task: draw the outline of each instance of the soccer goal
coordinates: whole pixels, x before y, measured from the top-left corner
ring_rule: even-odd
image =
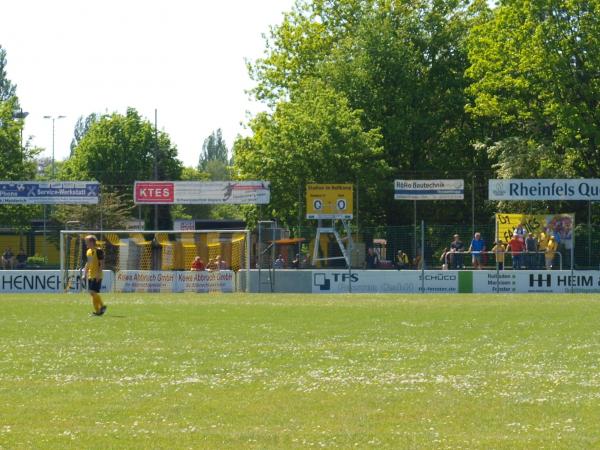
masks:
[[[60,247],[60,258],[63,288],[68,291],[79,290],[85,287],[81,277],[86,258],[85,236],[92,234],[97,237],[97,246],[104,251],[104,289],[122,292],[234,292],[243,284],[248,287],[249,282],[242,283],[241,276],[248,276],[250,265],[250,232],[246,230],[149,231],[117,230],[62,230],[61,234]]]

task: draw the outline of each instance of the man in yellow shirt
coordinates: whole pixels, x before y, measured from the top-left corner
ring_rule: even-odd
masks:
[[[93,315],[102,316],[108,307],[104,304],[99,294],[102,282],[102,273],[104,261],[104,254],[102,249],[96,247],[97,238],[93,235],[89,235],[85,237],[85,241],[87,249],[86,254],[87,260],[84,269],[84,277],[87,281],[87,287],[92,299],[94,310]]]
[[[555,236],[550,236],[545,249],[545,265],[547,270],[552,269],[552,265],[556,252],[558,245],[554,237]]]
[[[550,231],[545,228],[542,228],[542,231],[539,233],[538,238],[538,250],[540,253],[540,266],[541,268],[543,263],[544,264],[545,253],[551,233]]]
[[[497,240],[492,250],[493,254],[494,253],[498,270],[504,270],[504,264],[506,248],[505,247],[502,240]]]

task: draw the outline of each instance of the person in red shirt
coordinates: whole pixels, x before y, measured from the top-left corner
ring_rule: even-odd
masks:
[[[512,238],[508,243],[507,250],[510,250],[512,254],[513,269],[521,269],[523,265],[524,259],[524,254],[525,244],[522,238],[515,232]]]
[[[195,271],[203,271],[205,270],[205,266],[200,256],[196,256],[192,263],[191,268],[190,270]]]

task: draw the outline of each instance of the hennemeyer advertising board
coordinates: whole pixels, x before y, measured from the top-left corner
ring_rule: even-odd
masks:
[[[22,293],[41,292],[54,293],[63,292],[65,287],[62,282],[62,272],[59,270],[4,270],[0,272],[0,292],[7,293]],[[85,280],[82,280],[82,275],[80,271],[69,271],[69,278],[66,284],[68,292],[78,292],[86,289]],[[103,273],[102,291],[113,291],[114,273],[106,269]]]
[[[134,203],[139,204],[268,204],[270,200],[270,183],[266,181],[242,181],[190,182],[168,181],[136,181],[134,187]]]
[[[459,179],[453,180],[395,180],[394,185],[394,199],[399,200],[443,200],[464,199],[464,180]]]
[[[0,204],[97,204],[99,200],[100,183],[91,181],[74,181],[64,182],[60,181],[46,182],[16,181],[0,181]]]
[[[489,182],[489,200],[600,200],[600,179],[491,179]]]

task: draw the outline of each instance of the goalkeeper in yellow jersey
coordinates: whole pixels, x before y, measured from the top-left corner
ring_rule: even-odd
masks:
[[[85,241],[87,249],[86,255],[87,259],[84,269],[84,277],[87,281],[87,287],[92,299],[94,310],[93,315],[102,316],[108,307],[103,303],[99,294],[101,287],[102,281],[104,258],[104,253],[101,249],[96,247],[97,238],[93,235],[89,235],[85,237]]]

